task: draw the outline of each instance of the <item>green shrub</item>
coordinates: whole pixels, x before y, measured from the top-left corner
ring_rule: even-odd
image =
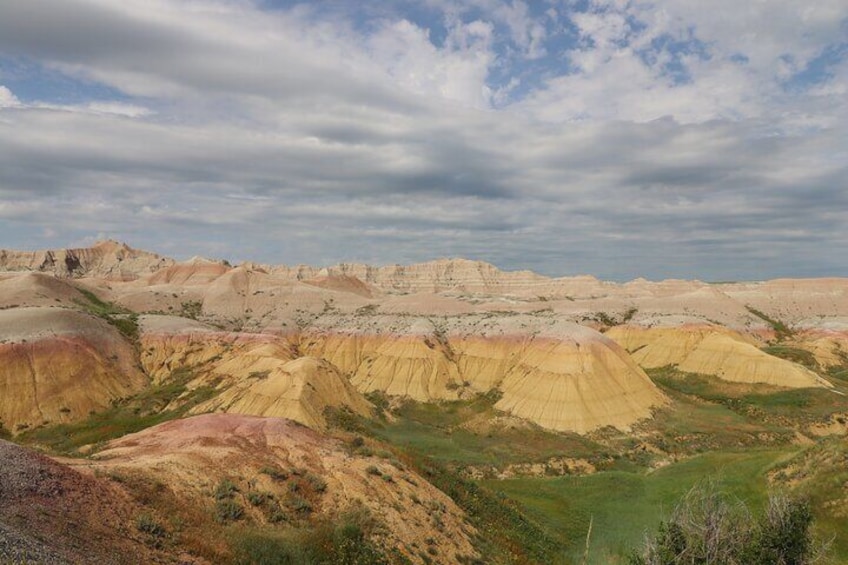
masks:
[[[280,481],[288,480],[289,476],[289,473],[277,467],[269,466],[265,466],[260,469],[260,473],[267,475],[273,479]]]
[[[254,506],[260,506],[264,504],[268,500],[269,496],[268,494],[263,492],[252,491],[248,492],[246,496],[249,503]]]
[[[216,501],[215,510],[215,514],[216,520],[220,523],[225,523],[229,521],[235,521],[241,519],[244,514],[244,509],[242,505],[235,501],[230,499],[225,499]]]
[[[670,519],[662,522],[655,535],[648,537],[642,552],[631,554],[630,565],[697,565],[709,563],[728,565],[805,565],[815,562],[825,550],[813,537],[811,530],[813,519],[808,502],[779,495],[770,497],[766,511],[754,517],[744,503],[730,500],[709,482],[694,486],[675,509]]]
[[[249,529],[237,530],[232,533],[230,541],[237,564],[290,565],[310,564],[323,565],[385,565],[389,563],[386,557],[370,540],[370,536],[377,526],[366,509],[357,507],[331,519],[324,520],[307,529],[261,530]]]
[[[223,479],[217,486],[214,495],[215,499],[221,501],[219,500],[231,499],[235,494],[238,490],[237,486],[233,482],[228,479]]]
[[[151,515],[146,513],[138,516],[136,520],[136,528],[141,532],[156,538],[164,537],[166,533],[165,528]]]
[[[287,501],[287,505],[290,509],[299,514],[308,514],[312,512],[312,506],[309,501],[302,497],[298,495],[293,494],[289,496]]]

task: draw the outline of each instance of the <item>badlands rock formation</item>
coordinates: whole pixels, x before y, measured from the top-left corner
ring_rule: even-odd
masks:
[[[332,364],[320,359],[298,356],[287,338],[277,335],[221,332],[198,322],[172,316],[144,316],[141,321],[142,364],[157,383],[166,382],[172,375],[181,371],[190,371],[194,378],[189,384],[190,388],[205,385],[215,386],[221,392],[210,400],[195,407],[193,413],[219,412],[287,418],[321,431],[326,426],[325,413],[326,408],[343,408],[365,417],[372,416],[371,406],[352,385]]]
[[[0,310],[0,420],[8,430],[15,431],[48,423],[68,422],[86,418],[90,412],[106,409],[114,401],[142,390],[147,384],[147,377],[136,367],[135,352],[114,327],[101,320],[80,312],[61,308],[34,307]]]
[[[35,251],[31,252],[25,251],[0,250],[0,271],[33,271],[49,273],[59,277],[96,277],[114,280],[127,280],[136,278],[143,273],[149,273],[174,263],[172,259],[165,258],[155,254],[133,249],[124,244],[113,241],[102,241],[89,248],[67,249]]]
[[[664,404],[665,398],[642,371],[615,342],[588,328],[546,317],[519,315],[505,318],[470,316],[440,319],[437,323],[423,318],[378,316],[368,323],[352,318],[330,318],[322,320],[323,327],[312,328],[301,338],[301,349],[330,361],[351,378],[351,383],[364,392],[377,391],[422,401],[454,399],[499,389],[502,395],[495,408],[553,430],[583,433],[605,426],[627,429],[638,420],[650,417],[652,409]]]
[[[378,392],[421,401],[451,400],[496,390],[501,396],[496,408],[554,430],[584,432],[609,425],[626,429],[667,401],[641,369],[669,365],[730,380],[787,387],[830,386],[826,380],[797,364],[770,355],[763,347],[779,338],[776,323],[791,329],[795,346],[810,351],[824,368],[844,365],[845,331],[833,327],[848,311],[848,281],[837,279],[720,284],[675,280],[652,282],[641,279],[623,284],[603,282],[589,276],[550,278],[527,272],[505,273],[486,263],[451,258],[410,266],[374,267],[346,264],[326,268],[238,265],[196,258],[182,263],[107,241],[90,249],[61,252],[3,252],[2,269],[40,269],[61,276],[86,275],[75,282],[102,298],[144,315],[137,357],[154,384],[164,382],[177,371],[191,371],[190,390],[199,386],[214,387],[218,395],[194,410],[234,410],[287,416],[319,428],[324,425],[320,415],[326,406],[345,406],[358,413],[368,409],[360,393]],[[44,274],[6,272],[0,275],[0,305],[74,305],[86,299],[74,287]],[[74,257],[72,268],[55,268],[59,257]]]
[[[414,563],[425,563],[414,547],[438,547],[442,562],[456,563],[477,555],[470,542],[475,530],[465,523],[465,516],[452,500],[411,469],[402,468],[376,457],[351,455],[341,443],[287,420],[227,414],[203,415],[166,423],[112,442],[98,454],[96,468],[120,473],[139,472],[176,487],[182,495],[208,501],[209,494],[222,479],[236,480],[241,491],[253,490],[273,493],[276,500],[285,500],[296,477],[281,480],[261,471],[270,468],[285,471],[287,476],[296,468],[301,476],[309,474],[319,477],[327,484],[315,493],[315,513],[333,515],[362,503],[384,526],[377,534],[379,544],[386,548],[394,548]],[[439,514],[440,529],[430,527],[434,510]],[[260,512],[254,511],[252,517],[259,521],[265,520]],[[377,468],[379,474],[368,469]]]
[[[769,355],[758,348],[756,340],[727,329],[711,326],[684,325],[679,327],[643,328],[632,326],[619,326],[612,329],[606,334],[617,341],[629,351],[635,361],[645,368],[657,368],[672,365],[685,372],[717,376],[724,380],[741,383],[760,383],[789,388],[832,386],[813,372],[797,364]]]
[[[309,357],[301,357],[264,372],[254,372],[253,383],[249,378],[230,388],[212,400],[197,407],[194,411],[198,413],[213,411],[260,416],[288,418],[320,431],[326,428],[325,410],[330,407],[335,408],[344,407],[363,417],[373,416],[371,406],[338,371],[335,367],[325,361]]]

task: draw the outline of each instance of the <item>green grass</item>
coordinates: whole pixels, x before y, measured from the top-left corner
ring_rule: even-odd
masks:
[[[848,398],[823,388],[812,388],[781,390],[763,385],[754,386],[726,382],[711,376],[683,373],[672,368],[667,367],[659,369],[651,369],[647,371],[652,380],[671,396],[684,403],[693,398],[711,403],[713,409],[720,412],[722,407],[731,411],[750,425],[763,427],[763,431],[793,430],[795,426],[825,420],[832,414],[848,410]],[[695,423],[705,421],[694,412],[685,418]],[[728,420],[722,424],[729,430],[735,427]]]
[[[347,511],[332,519],[322,520],[307,527],[291,528],[266,528],[254,526],[241,526],[230,529],[227,533],[227,539],[233,550],[235,564],[292,565],[311,564],[320,565],[380,565],[390,563],[385,554],[371,541],[370,535],[378,525],[365,508],[359,507]],[[395,558],[394,563],[408,562],[401,558]]]
[[[85,301],[79,300],[74,300],[75,303],[86,311],[95,316],[99,317],[115,327],[121,334],[133,343],[137,343],[139,335],[138,320],[138,315],[129,310],[109,302],[101,300],[96,294],[89,290],[79,287],[75,287],[78,292],[85,298]]]
[[[780,320],[772,318],[766,314],[750,306],[746,306],[746,309],[752,314],[769,324],[775,333],[776,341],[781,342],[794,336],[794,331],[783,322]]]
[[[596,456],[603,448],[589,439],[573,434],[557,434],[532,426],[520,429],[497,429],[484,433],[466,429],[463,424],[478,416],[496,416],[496,412],[492,407],[497,400],[495,395],[483,395],[473,400],[427,403],[407,402],[393,412],[397,418],[393,422],[371,423],[367,430],[376,437],[411,452],[426,455],[438,461],[460,465],[489,465],[500,468],[509,463],[525,463],[533,461],[543,461],[555,456],[588,457]]]
[[[181,370],[174,373],[169,380],[160,385],[151,387],[133,397],[118,402],[112,407],[104,411],[90,415],[86,420],[74,423],[53,425],[34,429],[23,433],[16,438],[18,442],[42,447],[56,453],[74,455],[81,446],[94,445],[174,419],[184,416],[190,409],[213,396],[215,390],[210,387],[201,387],[191,391],[178,408],[165,410],[169,404],[187,392],[187,383],[194,377],[190,371]]]
[[[848,440],[843,437],[826,438],[778,468],[777,483],[793,490],[802,495],[809,497],[816,519],[815,529],[822,539],[834,539],[832,548],[834,563],[848,563],[848,520],[844,515],[844,510],[848,505],[848,491],[844,488],[848,483]]]
[[[406,457],[406,463],[417,471],[432,484],[449,496],[467,515],[469,520],[478,530],[479,536],[474,546],[482,553],[482,562],[489,564],[561,563],[558,557],[563,552],[559,542],[516,504],[479,483],[464,478],[446,466],[423,456]]]
[[[772,345],[761,349],[769,354],[801,365],[816,372],[820,371],[820,367],[813,354],[809,351],[799,348],[786,345]]]
[[[540,523],[565,546],[566,556],[573,562],[580,562],[590,519],[593,523],[590,563],[620,563],[629,550],[638,546],[646,530],[655,528],[661,519],[668,516],[677,500],[697,483],[707,477],[714,477],[727,492],[759,508],[766,498],[767,486],[765,473],[775,465],[794,454],[798,450],[788,449],[732,451],[703,454],[666,467],[649,474],[609,471],[581,477],[527,478],[483,482],[489,489],[498,490],[521,503],[529,515]]]

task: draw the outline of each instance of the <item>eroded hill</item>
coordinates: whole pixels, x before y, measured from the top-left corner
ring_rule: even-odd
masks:
[[[848,387],[848,280],[832,279],[713,284],[691,281],[608,283],[587,276],[550,278],[527,272],[507,273],[483,262],[450,259],[400,268],[345,264],[324,268],[229,263],[198,258],[181,263],[111,241],[87,249],[0,253],[0,434],[54,453],[94,457],[96,462],[74,464],[87,472],[127,479],[122,487],[167,534],[168,543],[142,535],[151,550],[189,548],[197,559],[232,561],[244,557],[241,542],[255,535],[276,547],[306,547],[338,516],[356,514],[356,538],[391,562],[538,562],[577,551],[535,517],[479,485],[482,479],[536,481],[543,477],[673,469],[699,454],[739,449],[766,449],[800,458],[808,447],[845,437]],[[177,533],[162,514],[181,500],[187,505],[186,534]],[[202,527],[222,528],[222,538],[204,549]],[[216,522],[217,503],[229,503],[234,516]],[[235,489],[218,501],[213,492],[226,480]],[[261,471],[262,466],[297,476],[291,482]]]

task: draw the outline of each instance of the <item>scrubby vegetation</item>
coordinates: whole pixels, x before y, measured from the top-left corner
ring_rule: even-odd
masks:
[[[138,315],[131,311],[113,303],[101,300],[96,294],[89,290],[80,287],[76,287],[77,290],[86,300],[75,300],[75,303],[91,314],[96,316],[104,320],[115,327],[123,336],[133,343],[137,343],[139,335],[138,320]]]
[[[782,321],[771,317],[761,311],[747,305],[746,308],[750,313],[764,321],[772,328],[775,333],[776,341],[779,343],[792,337],[795,332]]]
[[[235,564],[292,565],[308,563],[318,565],[379,565],[402,562],[398,554],[390,561],[383,550],[371,542],[371,535],[379,526],[365,507],[357,506],[332,519],[321,520],[310,527],[275,529],[268,528],[246,527],[233,530],[228,535],[233,552]]]
[[[132,397],[116,401],[112,407],[102,412],[92,414],[85,420],[78,422],[65,424],[49,425],[26,431],[17,438],[23,444],[32,444],[47,448],[57,453],[74,454],[81,446],[97,446],[106,441],[184,416],[190,409],[213,396],[215,390],[210,387],[200,387],[189,391],[187,384],[195,377],[190,371],[181,369],[173,373],[170,378],[161,384],[153,386]]]
[[[727,565],[805,565],[817,562],[825,551],[824,546],[815,540],[812,533],[813,516],[808,502],[783,495],[771,495],[764,511],[755,514],[741,501],[735,500],[718,490],[711,483],[702,483],[691,489],[674,510],[670,518],[661,522],[654,534],[648,536],[642,550],[633,554],[630,559],[630,565],[698,565],[708,563]]]

